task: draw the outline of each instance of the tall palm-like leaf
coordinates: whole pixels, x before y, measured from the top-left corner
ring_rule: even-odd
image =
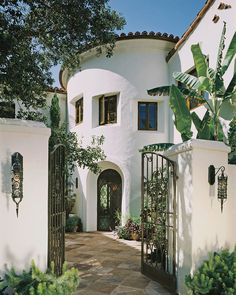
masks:
[[[173,111],[175,118],[175,125],[177,129],[181,134],[183,142],[191,138],[192,137],[191,126],[191,115],[189,110],[187,107],[184,96],[182,94],[178,88],[174,85],[171,86],[170,95],[170,106]]]
[[[155,96],[157,95],[161,96],[159,95],[169,95],[170,91],[170,86],[160,86],[162,87],[157,87],[149,90],[147,91],[149,95]]]
[[[222,67],[221,72],[223,76],[224,74],[227,70],[236,53],[236,32],[235,32],[228,48],[222,64]]]
[[[236,72],[235,72],[226,90],[224,94],[224,100],[227,100],[233,97],[235,97],[236,93]]]
[[[191,122],[194,123],[198,131],[198,138],[221,140],[223,139],[223,132],[219,117],[229,120],[236,116],[236,68],[233,76],[226,90],[225,91],[223,76],[225,73],[236,54],[236,32],[234,34],[224,58],[223,57],[223,53],[225,46],[226,23],[224,23],[219,45],[216,64],[216,69],[209,68],[205,55],[203,54],[199,44],[195,44],[191,46],[191,49],[197,73],[197,78],[187,73],[176,72],[172,74],[175,80],[179,82],[177,86],[172,85],[170,89],[170,106],[175,116],[175,123],[177,130],[181,133],[183,140],[191,135]],[[196,114],[189,117],[190,113],[186,105],[186,99],[190,97],[193,99],[197,98],[204,102],[207,110],[203,119],[198,118]],[[151,95],[158,94],[158,90],[162,90],[160,86],[147,92]]]
[[[223,51],[225,47],[225,41],[226,27],[226,23],[224,22],[223,28],[219,45],[216,63],[216,69],[215,73],[213,89],[213,93],[215,97],[218,96],[218,97],[221,96],[224,90],[224,84],[222,74],[222,67]]]
[[[206,58],[203,54],[199,45],[200,44],[195,44],[191,46],[191,50],[193,55],[195,67],[197,72],[198,77],[204,76],[202,77],[207,77],[208,66],[207,63]]]
[[[213,127],[211,123],[211,117],[209,111],[207,111],[204,116],[202,121],[194,111],[191,115],[193,122],[198,132],[197,137],[197,138],[209,140],[209,139],[213,139]]]
[[[175,72],[174,71],[173,76],[177,82],[178,81],[182,83],[186,86],[191,88],[192,89],[198,89],[198,88],[200,85],[199,79],[194,76],[191,75],[186,73],[179,72]]]

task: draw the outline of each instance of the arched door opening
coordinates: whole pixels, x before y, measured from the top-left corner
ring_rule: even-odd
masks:
[[[115,221],[116,221],[115,217],[117,212],[121,212],[122,192],[122,182],[120,174],[116,171],[112,169],[105,170],[99,175],[97,185],[98,183],[98,188],[97,193],[98,191],[97,206],[97,230],[103,231],[107,231],[115,229]]]

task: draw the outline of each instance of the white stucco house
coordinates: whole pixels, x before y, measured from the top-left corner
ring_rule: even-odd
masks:
[[[122,34],[118,36],[112,58],[106,58],[105,53],[97,54],[96,48],[82,54],[80,67],[71,74],[65,69],[60,75],[62,89],[56,89],[60,102],[62,124],[66,123],[70,131],[75,132],[84,144],[89,144],[93,135],[105,137],[103,148],[107,158],[99,163],[101,170],[99,175],[78,167],[74,172],[73,178],[76,201],[74,212],[82,218],[84,231],[111,230],[115,225],[114,215],[120,211],[124,221],[128,216],[140,216],[141,198],[141,155],[139,150],[146,146],[158,143],[178,143],[165,152],[165,157],[172,166],[166,169],[171,177],[167,179],[166,211],[161,213],[166,214],[164,225],[168,229],[163,236],[158,236],[157,225],[153,231],[154,239],[143,241],[143,248],[147,250],[142,257],[146,259],[148,266],[161,265],[167,277],[171,276],[174,289],[179,295],[187,294],[184,282],[186,274],[193,273],[208,255],[222,248],[234,249],[236,240],[235,225],[236,197],[235,192],[236,166],[228,164],[228,155],[230,148],[221,142],[193,139],[183,143],[179,133],[175,128],[173,115],[170,109],[168,96],[149,96],[147,90],[160,86],[166,86],[176,83],[173,77],[173,72],[178,71],[189,73],[194,71],[194,64],[190,48],[192,44],[200,43],[203,53],[207,55],[210,67],[215,68],[217,56],[217,50],[224,22],[227,22],[226,41],[226,49],[236,30],[236,0],[208,0],[193,22],[180,39],[172,35],[149,32]],[[18,107],[12,103],[12,108],[3,111],[4,104],[0,103],[0,153],[1,157],[0,174],[0,214],[7,225],[0,228],[0,234],[4,237],[0,244],[0,269],[4,269],[5,264],[16,266],[16,269],[27,269],[32,258],[41,269],[46,270],[49,259],[49,252],[63,254],[64,249],[58,241],[60,235],[63,244],[64,222],[64,207],[56,214],[50,208],[58,209],[58,199],[64,200],[59,183],[63,184],[63,176],[57,173],[49,173],[53,175],[56,189],[49,192],[50,182],[47,174],[51,163],[48,145],[51,130],[39,122],[14,119]],[[158,160],[164,158],[156,154],[156,161],[146,159],[146,167],[150,167],[151,173],[143,170],[149,177],[143,177],[143,190],[149,198],[147,182],[159,171]],[[216,185],[209,182],[209,168],[213,166],[214,172],[221,172],[221,186],[218,177]],[[235,73],[235,57],[224,77],[226,87]],[[13,202],[13,184],[18,188],[20,178],[22,203]],[[164,258],[161,263],[151,255],[157,255],[164,237],[166,248],[161,247]],[[21,155],[20,176],[14,161],[16,152]],[[150,207],[149,216],[158,219],[157,207]],[[51,89],[48,93],[48,107],[56,90]],[[196,111],[202,115],[205,106],[199,106]],[[53,206],[48,202],[53,194],[58,197],[51,198],[57,205]],[[61,172],[58,165],[54,165],[54,170]],[[49,116],[47,107],[44,114]],[[162,165],[162,171],[167,167]]]
[[[81,67],[70,76],[66,70],[61,73],[61,82],[67,93],[67,105],[69,130],[77,133],[80,138],[87,144],[90,140],[92,135],[104,135],[105,139],[103,148],[107,159],[99,164],[102,170],[101,175],[95,175],[85,169],[78,169],[74,175],[77,198],[75,211],[82,219],[85,231],[106,230],[114,227],[113,215],[116,210],[120,210],[123,216],[139,216],[140,210],[141,164],[139,151],[143,146],[156,143],[174,143],[181,142],[180,136],[174,127],[172,114],[168,105],[168,97],[162,96],[158,97],[148,96],[147,90],[157,86],[170,85],[175,82],[171,75],[175,71],[189,72],[195,69],[190,48],[192,44],[200,43],[203,53],[209,55],[210,66],[215,67],[218,46],[224,21],[227,23],[226,48],[236,29],[236,24],[234,20],[236,13],[236,6],[233,0],[228,0],[223,3],[218,0],[208,0],[195,19],[180,39],[172,35],[149,32],[122,34],[117,37],[115,49],[112,58],[107,58],[104,52],[98,55],[96,49],[81,54]],[[232,66],[226,75],[232,76]]]

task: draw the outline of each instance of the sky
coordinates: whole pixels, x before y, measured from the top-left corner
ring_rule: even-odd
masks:
[[[140,32],[145,31],[149,32],[151,31],[172,34],[181,37],[182,35],[187,29],[198,13],[205,4],[206,0],[109,0],[109,6],[121,14],[126,20],[126,24],[123,30],[116,33],[126,32],[124,33],[140,31]],[[52,71],[55,82],[53,86],[60,87],[58,76],[59,76],[59,67],[55,67]]]

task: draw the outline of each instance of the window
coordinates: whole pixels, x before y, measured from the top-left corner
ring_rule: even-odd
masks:
[[[77,101],[76,102],[75,107],[76,111],[76,115],[75,118],[76,124],[78,124],[82,122],[83,120],[83,98],[81,98]]]
[[[0,117],[3,118],[15,118],[15,104],[10,102],[0,102]]]
[[[115,95],[111,96],[103,96],[99,98],[99,125],[110,124],[116,123],[117,121],[117,96]]]
[[[138,105],[138,129],[141,130],[157,130],[157,103],[153,102],[139,102]]]

